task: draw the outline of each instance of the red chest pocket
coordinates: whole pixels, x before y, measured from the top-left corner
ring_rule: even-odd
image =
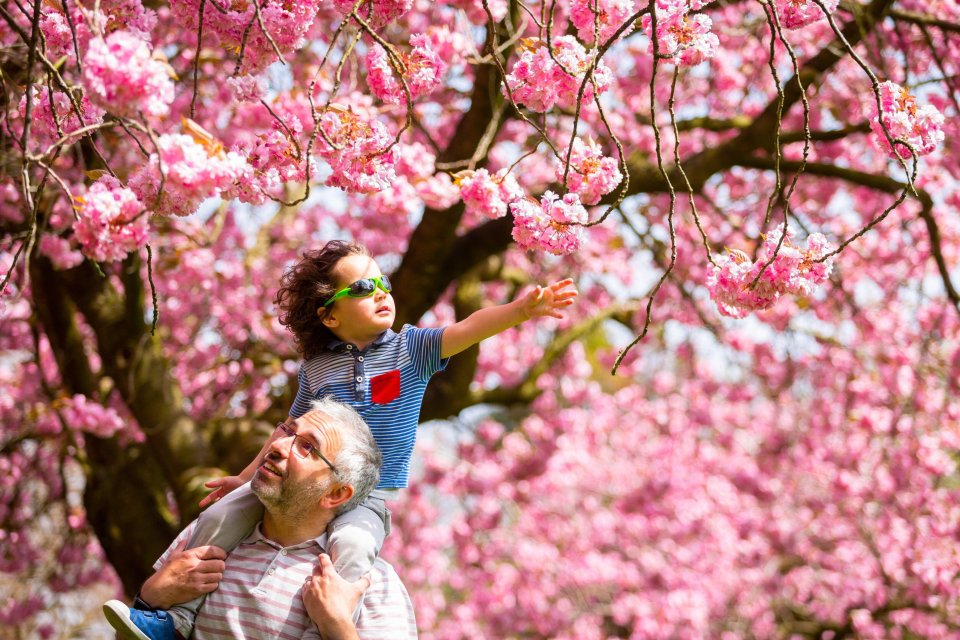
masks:
[[[392,370],[374,377],[370,380],[372,401],[377,404],[386,404],[397,398],[400,394],[400,370]]]

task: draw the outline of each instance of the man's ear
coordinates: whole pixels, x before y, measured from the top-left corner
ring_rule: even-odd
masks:
[[[352,485],[342,485],[338,484],[335,488],[331,489],[326,495],[321,498],[320,503],[321,506],[328,509],[334,509],[339,506],[348,501],[354,496],[354,489]]]

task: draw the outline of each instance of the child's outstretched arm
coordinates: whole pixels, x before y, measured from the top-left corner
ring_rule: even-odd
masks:
[[[517,325],[531,318],[546,316],[557,318],[563,318],[562,309],[571,305],[578,294],[571,279],[564,279],[545,287],[538,286],[509,303],[478,310],[463,320],[445,328],[442,336],[441,349],[441,358],[450,357],[485,339]]]

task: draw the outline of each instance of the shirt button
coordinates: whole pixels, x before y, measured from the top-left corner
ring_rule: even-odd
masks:
[[[287,555],[287,551],[286,549],[282,549],[280,553],[285,556]]]
[[[274,574],[274,569],[272,568],[267,571],[268,575],[270,575]]]
[[[362,382],[363,378],[362,376],[357,376],[356,379],[357,382]]]
[[[349,344],[346,346],[347,350],[352,350],[354,346]]]
[[[358,359],[358,361],[362,362],[364,361],[364,357],[363,356],[359,356]]]

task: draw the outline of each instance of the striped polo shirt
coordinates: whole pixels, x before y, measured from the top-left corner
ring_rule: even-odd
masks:
[[[359,350],[355,345],[340,341],[330,342],[322,353],[302,363],[298,374],[299,390],[289,414],[296,418],[309,411],[314,400],[330,396],[355,408],[369,425],[383,456],[383,463],[378,489],[406,488],[409,469],[423,395],[430,377],[447,366],[448,359],[440,359],[443,328],[419,328],[405,324],[399,333],[387,330],[364,350]]]
[[[320,640],[321,636],[304,608],[301,592],[305,579],[311,574],[326,543],[326,533],[298,545],[283,547],[263,537],[259,526],[229,554],[222,580],[217,590],[208,595],[196,619],[193,640]],[[391,566],[378,557],[371,571],[371,585],[364,595],[357,626],[358,633],[363,640],[405,640],[418,638],[413,606],[405,587]],[[158,570],[173,551],[193,531],[192,523],[177,538],[153,566]]]

